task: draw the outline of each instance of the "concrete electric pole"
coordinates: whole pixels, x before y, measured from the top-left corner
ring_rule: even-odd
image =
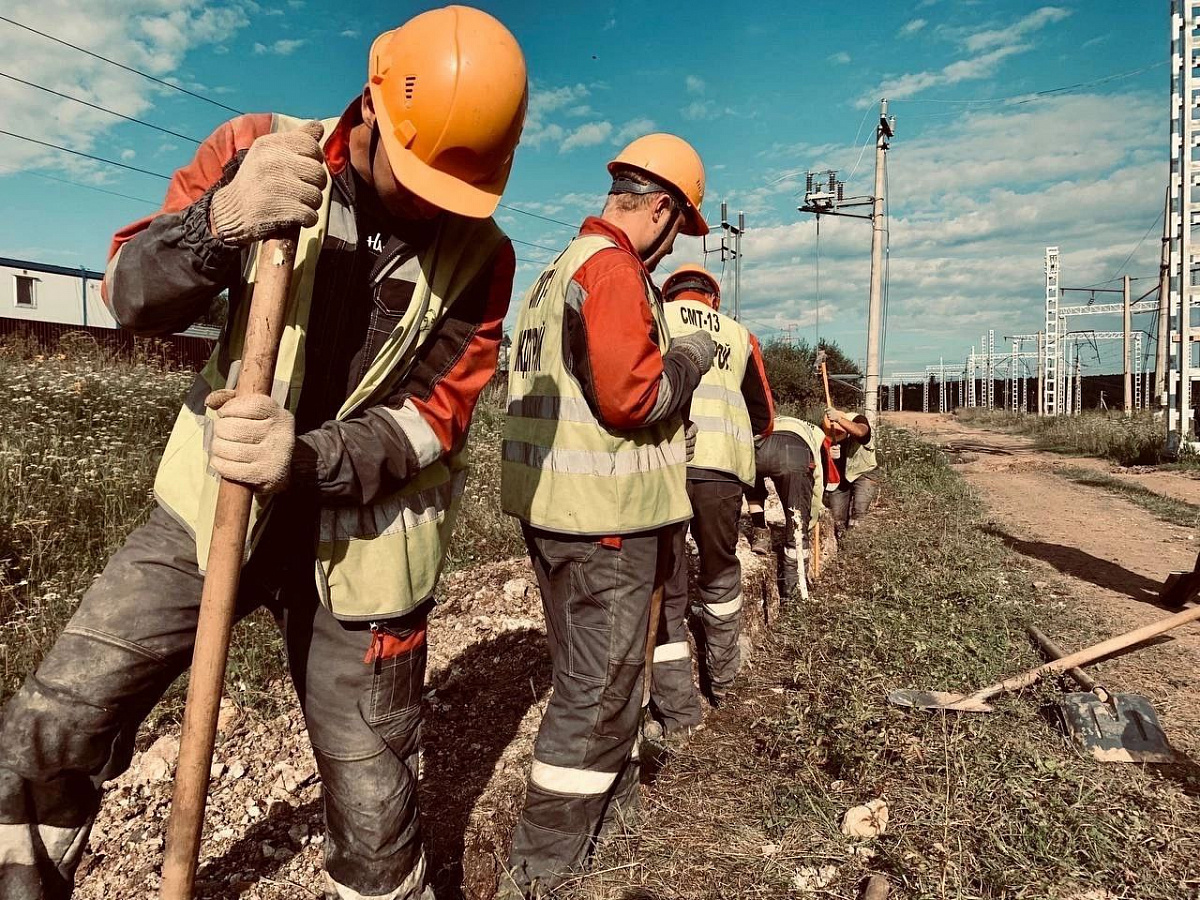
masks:
[[[883,314],[883,278],[886,237],[885,213],[886,205],[886,152],[894,135],[895,117],[887,116],[887,99],[880,101],[880,115],[876,130],[876,154],[875,185],[873,196],[844,198],[844,184],[838,181],[836,171],[807,174],[805,200],[799,211],[812,213],[818,217],[822,215],[838,215],[870,219],[873,225],[864,392],[865,414],[871,426],[875,426],[878,418]],[[873,208],[869,216],[843,211],[848,208],[869,205]]]

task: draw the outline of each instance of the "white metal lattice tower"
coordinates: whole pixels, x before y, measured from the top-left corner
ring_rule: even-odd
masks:
[[[1143,355],[1142,332],[1134,332],[1133,339],[1134,344],[1132,365],[1133,381],[1133,405],[1135,410],[1139,411],[1145,407],[1143,395],[1145,380],[1145,373]]]
[[[923,405],[922,409],[923,413],[928,413],[930,404],[929,387],[931,378],[927,372],[923,379]]]
[[[995,372],[995,333],[994,329],[989,329],[987,336],[987,358],[988,380],[986,391],[987,391],[987,402],[988,408],[994,408],[995,404],[994,388]]]
[[[944,359],[939,362],[939,412],[943,414],[948,413],[948,406],[946,392],[946,385]]]
[[[1043,409],[1045,415],[1059,415],[1059,389],[1060,373],[1059,358],[1061,351],[1058,340],[1060,327],[1058,310],[1060,297],[1059,284],[1060,273],[1058,247],[1046,247],[1044,267],[1045,275],[1045,338],[1043,344]]]
[[[1194,411],[1192,405],[1193,382],[1197,379],[1193,350],[1197,336],[1192,325],[1192,307],[1197,298],[1196,273],[1200,261],[1193,252],[1193,230],[1197,225],[1196,203],[1200,196],[1200,163],[1193,156],[1200,139],[1200,122],[1194,116],[1200,101],[1200,82],[1197,77],[1198,54],[1196,28],[1200,23],[1200,3],[1195,0],[1171,0],[1171,116],[1169,255],[1168,343],[1167,406],[1168,440],[1183,445],[1195,442]]]
[[[968,408],[973,408],[977,405],[976,394],[976,356],[974,347],[972,347],[966,363],[967,387],[967,395],[966,404]]]

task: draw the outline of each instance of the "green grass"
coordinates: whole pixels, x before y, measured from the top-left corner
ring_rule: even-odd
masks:
[[[6,411],[0,423],[0,700],[9,697],[46,652],[109,557],[153,509],[152,485],[160,454],[192,374],[169,370],[150,360],[132,361],[114,358],[87,344],[66,344],[56,354],[43,354],[22,345],[0,347],[0,407]],[[500,430],[503,416],[497,392],[491,389],[479,405],[471,440],[473,467],[448,563],[450,569],[508,557],[524,551],[517,528],[498,510]],[[238,702],[272,711],[279,700],[275,684],[286,676],[282,645],[273,619],[260,611],[238,625],[231,650],[228,681]],[[183,683],[176,685],[150,721],[153,728],[182,711]]]
[[[832,879],[819,896],[856,897],[867,873],[886,873],[896,896],[915,898],[1079,898],[1084,895],[1152,900],[1195,896],[1199,779],[1194,772],[1100,765],[1077,754],[1042,713],[1057,688],[1050,684],[999,700],[990,716],[921,713],[890,707],[885,699],[890,688],[974,689],[1040,663],[1024,631],[1032,622],[1052,635],[1088,631],[1086,616],[1040,600],[1028,565],[982,528],[987,519],[978,499],[937,450],[902,432],[880,429],[886,475],[881,508],[848,537],[808,603],[789,610],[731,706],[717,713],[659,777],[648,821],[634,841],[609,845],[597,868],[630,867],[591,879],[579,897],[795,897],[792,880],[805,869],[832,866]],[[841,835],[840,820],[849,807],[881,797],[891,810],[886,833],[866,844]]]
[[[1055,470],[1057,474],[1082,485],[1096,487],[1117,495],[1150,512],[1163,521],[1171,524],[1192,528],[1200,524],[1200,507],[1190,503],[1162,495],[1141,485],[1129,482],[1105,473],[1077,467],[1062,467]]]
[[[1039,448],[1066,454],[1096,456],[1124,465],[1156,465],[1163,462],[1166,429],[1160,418],[1150,412],[1140,412],[1128,418],[1119,412],[1088,412],[1078,416],[1041,417],[1004,411],[972,408],[956,410],[956,416],[965,423],[978,426],[999,428],[1031,436]]]

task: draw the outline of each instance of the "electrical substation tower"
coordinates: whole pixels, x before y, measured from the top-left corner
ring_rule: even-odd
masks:
[[[740,321],[740,275],[742,255],[741,248],[741,238],[745,231],[745,212],[739,212],[736,226],[729,222],[727,202],[721,201],[721,236],[718,245],[713,248],[707,247],[707,235],[702,240],[702,249],[705,260],[710,253],[718,253],[723,268],[728,261],[733,260],[733,301],[731,314],[735,321]]]
[[[1052,416],[1060,414],[1059,399],[1061,395],[1061,373],[1059,364],[1061,351],[1059,344],[1060,331],[1062,327],[1058,312],[1060,295],[1059,286],[1059,247],[1047,247],[1045,251],[1044,271],[1045,275],[1045,310],[1046,318],[1042,350],[1043,392],[1041,408],[1043,415]]]
[[[886,237],[884,220],[886,175],[886,152],[895,133],[895,117],[887,115],[887,99],[880,102],[880,114],[876,129],[875,183],[873,196],[844,197],[844,184],[837,180],[837,171],[811,172],[807,174],[804,204],[798,210],[816,215],[818,232],[820,215],[837,215],[871,220],[873,226],[866,362],[864,390],[865,414],[871,426],[875,428],[879,406],[879,397],[883,309],[882,286]],[[872,207],[869,215],[849,210],[866,206]]]
[[[1200,199],[1200,162],[1194,158],[1194,151],[1200,140],[1200,124],[1194,116],[1200,97],[1197,68],[1200,64],[1196,30],[1200,23],[1198,0],[1171,0],[1171,131],[1168,248],[1168,304],[1167,449],[1175,452],[1186,446],[1197,449],[1193,402],[1194,383],[1200,376],[1193,351],[1199,333],[1193,325],[1193,308],[1197,299],[1197,272],[1200,267],[1200,259],[1193,247],[1194,229],[1199,223],[1195,206]]]

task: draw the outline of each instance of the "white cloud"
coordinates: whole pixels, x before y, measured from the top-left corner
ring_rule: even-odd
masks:
[[[351,38],[351,39],[359,37],[361,33],[358,29],[349,28],[340,32],[340,36],[346,38]]]
[[[1042,7],[1007,27],[977,32],[967,37],[964,43],[966,49],[972,53],[1013,44],[1034,32],[1040,30],[1046,26],[1063,20],[1071,15],[1071,11],[1061,7]]]
[[[307,41],[303,39],[279,39],[268,45],[257,42],[253,44],[253,52],[260,55],[265,54],[284,56],[290,55],[296,50],[305,45]]]
[[[940,70],[911,73],[885,80],[875,89],[858,100],[855,105],[861,109],[876,102],[880,96],[898,100],[911,97],[931,87],[954,85],[966,81],[983,79],[992,76],[1004,60],[1011,56],[1031,49],[1031,45],[1015,45],[999,48],[988,53],[949,64]]]
[[[906,37],[913,35],[925,28],[928,23],[926,19],[920,18],[916,18],[906,23],[899,31],[899,36]]]
[[[127,148],[121,151],[120,158],[125,161],[131,161],[137,156],[136,151],[130,148]]]
[[[562,140],[567,130],[561,125],[550,121],[551,117],[557,115],[572,115],[572,110],[589,111],[589,107],[581,102],[590,96],[591,91],[589,87],[581,83],[556,87],[547,87],[537,82],[532,82],[526,120],[521,139],[522,146],[536,148],[545,143],[556,143]]]
[[[568,133],[559,145],[559,153],[565,153],[577,149],[596,145],[606,142],[614,132],[612,122],[604,121],[584,123]]]
[[[997,335],[1038,331],[1043,311],[1042,256],[1046,245],[1060,245],[1066,284],[1091,284],[1111,277],[1161,210],[1162,195],[1145,187],[1161,182],[1165,164],[1160,106],[1149,93],[1109,95],[1066,95],[965,113],[921,137],[898,140],[890,157],[890,309],[885,372],[936,363],[941,356],[954,366],[981,331],[995,327]],[[809,330],[815,322],[815,222],[791,210],[804,187],[802,173],[770,187],[755,187],[729,196],[731,208],[748,210],[748,229],[743,243],[742,306],[746,318],[777,329],[792,321]],[[851,356],[863,353],[871,229],[859,220],[823,217],[821,224],[821,334],[837,339]],[[812,148],[809,168],[835,167],[848,174],[859,149],[848,145]],[[1135,275],[1157,275],[1158,240],[1146,239],[1126,270]],[[858,193],[869,184],[869,159],[847,192]],[[1118,319],[1086,323],[1089,327],[1120,328]],[[762,185],[779,176],[765,173],[756,180]],[[776,333],[751,323],[767,338]],[[696,251],[688,245],[677,256]]]
[[[706,87],[706,82],[702,78],[692,75],[687,75],[685,83],[687,92],[691,94],[704,94]]]
[[[648,118],[640,117],[628,121],[615,131],[612,140],[614,144],[625,144],[637,138],[655,131],[656,123]]]
[[[841,65],[849,64],[851,61],[851,57],[849,53],[845,51],[839,51],[828,56],[827,59],[830,62]]]
[[[196,48],[226,42],[250,23],[241,6],[193,0],[91,0],[86,5],[70,0],[8,0],[4,15],[78,45],[98,48],[104,55],[164,79],[177,76],[186,85],[184,57]],[[0,29],[0,56],[12,74],[133,117],[145,117],[165,89],[143,78],[17,28]],[[64,99],[55,99],[12,82],[0,84],[0,102],[6,130],[88,152],[122,123],[117,118]],[[0,163],[14,169],[44,167],[68,171],[75,177],[99,182],[113,177],[109,168],[10,139],[0,140]],[[103,155],[120,154],[119,148],[107,148]]]

